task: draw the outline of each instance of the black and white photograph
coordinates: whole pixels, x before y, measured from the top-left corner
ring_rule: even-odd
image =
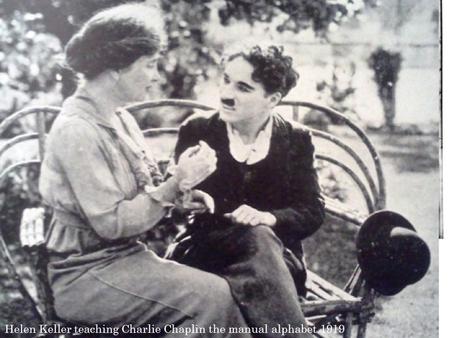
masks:
[[[314,337],[373,338],[436,338],[440,336],[439,244],[447,234],[443,224],[442,2],[433,0],[0,0],[0,337],[113,337],[310,338]]]

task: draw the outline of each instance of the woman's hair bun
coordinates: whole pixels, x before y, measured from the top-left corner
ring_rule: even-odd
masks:
[[[98,13],[85,23],[81,29],[70,39],[65,48],[66,64],[76,72],[82,74],[90,80],[108,69],[118,70],[127,67],[143,55],[154,55],[161,47],[161,42],[163,35],[163,26],[160,21],[160,15],[155,17],[156,9],[142,4],[126,4],[107,9]]]

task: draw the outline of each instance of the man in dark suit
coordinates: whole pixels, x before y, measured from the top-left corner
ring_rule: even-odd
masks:
[[[260,332],[260,337],[273,337],[282,336],[276,326],[298,328],[283,335],[289,337],[310,337],[300,330],[307,328],[296,293],[305,294],[306,269],[302,259],[301,240],[313,234],[321,225],[324,215],[324,206],[313,163],[314,151],[310,134],[300,125],[286,120],[272,110],[297,82],[298,75],[292,66],[292,58],[283,54],[283,49],[275,46],[264,48],[255,46],[224,56],[223,75],[220,86],[221,104],[218,112],[210,117],[194,117],[181,126],[175,152],[176,159],[187,148],[204,140],[217,154],[217,170],[197,187],[214,198],[215,208],[214,213],[198,215],[177,240],[168,256],[183,263],[223,276],[229,282],[233,295],[239,304],[250,326],[261,328],[266,324],[267,332]]]

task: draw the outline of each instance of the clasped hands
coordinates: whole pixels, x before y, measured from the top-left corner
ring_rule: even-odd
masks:
[[[188,191],[203,181],[216,170],[217,158],[214,150],[204,141],[200,141],[198,145],[188,148],[180,155],[177,166],[175,168],[173,175],[179,182],[179,187],[181,191]]]
[[[173,175],[178,181],[179,188],[182,193],[181,198],[176,202],[177,207],[180,211],[192,214],[207,212],[214,213],[214,200],[210,195],[202,191],[192,188],[199,184],[212,174],[216,169],[217,158],[214,150],[210,148],[206,142],[200,141],[198,145],[188,148],[180,155],[178,163],[174,170]]]
[[[177,167],[175,168],[174,175],[178,180],[180,189],[183,193],[181,204],[180,208],[193,214],[207,212],[214,213],[214,199],[208,194],[198,189],[191,189],[203,181],[216,170],[217,158],[214,150],[210,148],[208,144],[201,140],[198,145],[186,149],[180,156]],[[224,217],[230,219],[233,223],[237,224],[253,226],[259,225],[274,226],[276,222],[275,216],[268,212],[260,211],[250,206],[243,204],[231,213],[224,214]]]

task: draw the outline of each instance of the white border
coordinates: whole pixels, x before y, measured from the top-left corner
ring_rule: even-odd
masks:
[[[450,326],[448,322],[450,307],[448,300],[450,292],[449,288],[450,282],[450,270],[449,266],[450,258],[450,240],[449,227],[444,227],[444,239],[439,240],[439,337],[450,337]],[[443,174],[449,167],[449,156],[445,156],[446,145],[448,146],[450,125],[444,117],[445,109],[449,107],[449,93],[444,91],[450,86],[450,72],[444,71],[449,64],[448,60],[444,63],[445,59],[450,57],[449,47],[450,39],[450,24],[445,20],[450,18],[449,11],[450,6],[448,1],[441,0],[442,9],[442,26],[443,72],[442,92],[443,98],[442,117],[443,143],[442,154],[443,160],[441,169]],[[443,187],[442,206],[449,200],[449,186],[447,180],[442,180]],[[448,209],[443,208],[443,221],[444,225],[448,224],[449,216]],[[447,175],[443,175],[443,179],[449,177],[448,173]]]

